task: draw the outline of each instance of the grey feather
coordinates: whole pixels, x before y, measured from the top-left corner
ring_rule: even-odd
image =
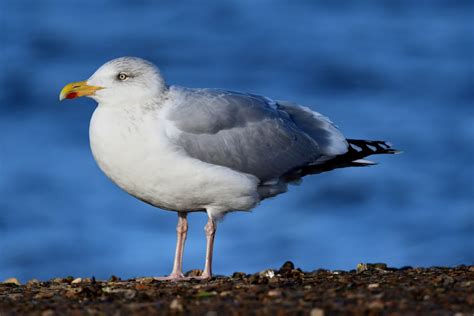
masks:
[[[345,137],[333,123],[326,117],[306,107],[287,101],[277,101],[280,109],[288,113],[293,121],[306,133],[317,142],[320,147],[322,154],[327,157],[332,157],[346,153],[348,149],[348,143]]]
[[[329,121],[320,119],[317,115],[310,116],[305,108],[298,112],[297,105],[290,104],[281,105],[265,97],[254,95],[215,89],[187,89],[173,86],[170,91],[175,103],[167,116],[181,132],[174,139],[177,145],[181,146],[189,156],[209,163],[228,167],[238,171],[254,175],[263,182],[279,178],[286,173],[316,162],[329,152],[328,148],[332,146],[331,135],[337,142],[342,134],[330,123],[331,128],[327,128]]]

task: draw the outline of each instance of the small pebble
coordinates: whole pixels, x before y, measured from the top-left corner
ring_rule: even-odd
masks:
[[[324,310],[320,308],[312,308],[310,312],[310,316],[324,316],[325,314]]]
[[[77,295],[83,291],[83,288],[79,287],[75,287],[77,288],[71,288],[66,291],[64,295],[69,298],[73,298],[78,296]]]
[[[360,273],[366,271],[385,271],[385,272],[389,270],[386,263],[359,263],[356,268],[357,273]]]
[[[54,293],[52,292],[40,292],[35,295],[32,297],[36,300],[48,299],[54,296]]]
[[[248,282],[251,284],[268,284],[269,280],[269,278],[265,276],[258,274],[253,274],[248,278]]]
[[[294,263],[290,261],[286,261],[281,267],[280,270],[291,270],[295,269],[295,267]]]
[[[237,279],[242,279],[246,277],[246,274],[243,272],[234,272],[232,276],[232,278]]]
[[[278,297],[282,295],[282,292],[279,290],[273,289],[275,290],[272,290],[268,291],[267,296],[272,297]]]
[[[75,278],[72,282],[71,280],[71,284],[77,284],[82,282],[82,278],[78,277],[79,278]]]
[[[57,277],[59,278],[54,278],[49,281],[52,283],[60,284],[64,282],[63,279],[64,278],[61,278]]]
[[[182,312],[184,309],[182,304],[180,300],[176,298],[172,300],[169,306],[169,308],[173,310]]]
[[[443,278],[443,285],[446,286],[452,285],[454,282],[455,284],[455,282],[454,278],[451,277],[446,275],[446,276],[441,277]]]
[[[22,285],[21,284],[17,278],[9,278],[3,281],[4,284],[14,284],[20,286],[18,285]]]
[[[380,310],[384,308],[384,303],[380,300],[376,300],[371,302],[366,306],[370,309]]]
[[[275,271],[271,269],[266,269],[268,270],[265,270],[259,273],[260,275],[271,279],[271,278],[275,277]]]
[[[150,288],[150,286],[145,284],[136,284],[135,287],[136,290],[140,291],[145,290]]]
[[[135,280],[139,283],[146,284],[148,284],[152,283],[156,280],[152,277],[144,277],[140,278],[138,278]]]
[[[185,276],[192,277],[197,276],[201,276],[202,274],[202,270],[198,269],[193,269],[195,270],[191,270],[185,273]]]
[[[53,310],[49,309],[44,311],[41,313],[41,316],[54,316],[55,314]]]
[[[40,281],[36,279],[33,279],[29,280],[26,284],[27,286],[31,286],[40,284]]]
[[[232,295],[232,291],[221,291],[223,292],[219,293],[219,296],[224,297],[230,296]]]
[[[113,275],[109,278],[109,282],[117,282],[121,280],[120,278],[114,275]]]
[[[120,293],[127,299],[133,299],[136,295],[136,291],[135,291],[131,289],[125,289],[118,292]]]
[[[375,263],[371,264],[367,264],[370,266],[374,268],[374,269],[383,270],[387,270],[388,268],[387,264],[383,263]]]
[[[368,284],[368,289],[372,289],[377,288],[380,286],[378,283],[371,283],[373,284]]]
[[[368,268],[367,264],[361,263],[359,263],[356,268],[357,273],[360,273],[368,270]]]

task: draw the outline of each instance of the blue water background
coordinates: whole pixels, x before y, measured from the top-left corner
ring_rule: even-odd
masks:
[[[351,269],[359,262],[385,262],[395,267],[474,264],[474,49],[472,1],[210,1],[50,1],[1,0],[0,7],[1,26],[0,81],[0,280],[16,276],[22,281],[72,275],[106,278],[113,274],[123,277],[163,275],[170,271],[174,252],[176,215],[146,205],[123,192],[107,179],[97,167],[91,155],[88,140],[88,124],[95,105],[89,98],[59,103],[58,94],[65,83],[86,79],[103,63],[115,57],[130,55],[149,59],[158,65],[169,83],[193,87],[217,87],[250,92],[299,102],[330,117],[348,137],[387,140],[405,152],[401,155],[372,157],[381,164],[375,167],[338,170],[309,178],[286,194],[264,202],[251,213],[231,213],[218,228],[214,269],[219,275],[238,271],[253,272],[280,265],[290,259],[306,271],[318,268]],[[203,267],[205,242],[203,228],[206,218],[204,214],[190,215],[190,228],[185,256],[185,270]]]

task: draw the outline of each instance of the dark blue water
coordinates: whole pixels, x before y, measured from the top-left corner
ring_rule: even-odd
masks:
[[[59,103],[57,94],[65,83],[88,78],[104,61],[127,54],[147,58],[158,64],[169,83],[195,87],[218,87],[245,91],[299,102],[329,116],[348,137],[388,140],[405,153],[400,156],[374,157],[381,165],[368,168],[346,169],[311,177],[285,195],[264,202],[251,213],[232,213],[219,225],[215,253],[215,273],[228,274],[236,270],[251,272],[278,266],[285,260],[292,260],[306,271],[318,268],[351,269],[359,262],[386,262],[393,266],[418,266],[474,264],[474,53],[472,1],[224,1],[105,1],[3,1],[0,5],[1,23],[0,86],[0,280],[14,275],[24,281],[33,277],[41,279],[69,275],[105,278],[113,274],[123,277],[166,274],[170,270],[174,252],[176,215],[144,204],[121,191],[100,172],[89,151],[88,126],[95,104],[89,98]],[[185,256],[185,269],[203,268],[205,214],[190,215],[190,230]]]

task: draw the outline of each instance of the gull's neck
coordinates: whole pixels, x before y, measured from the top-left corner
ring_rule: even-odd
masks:
[[[151,98],[145,98],[137,99],[132,101],[126,100],[103,100],[105,99],[98,100],[98,106],[106,108],[112,108],[126,110],[128,111],[132,109],[153,110],[157,110],[163,107],[165,103],[170,97],[168,87],[165,87],[160,93],[155,96]]]

